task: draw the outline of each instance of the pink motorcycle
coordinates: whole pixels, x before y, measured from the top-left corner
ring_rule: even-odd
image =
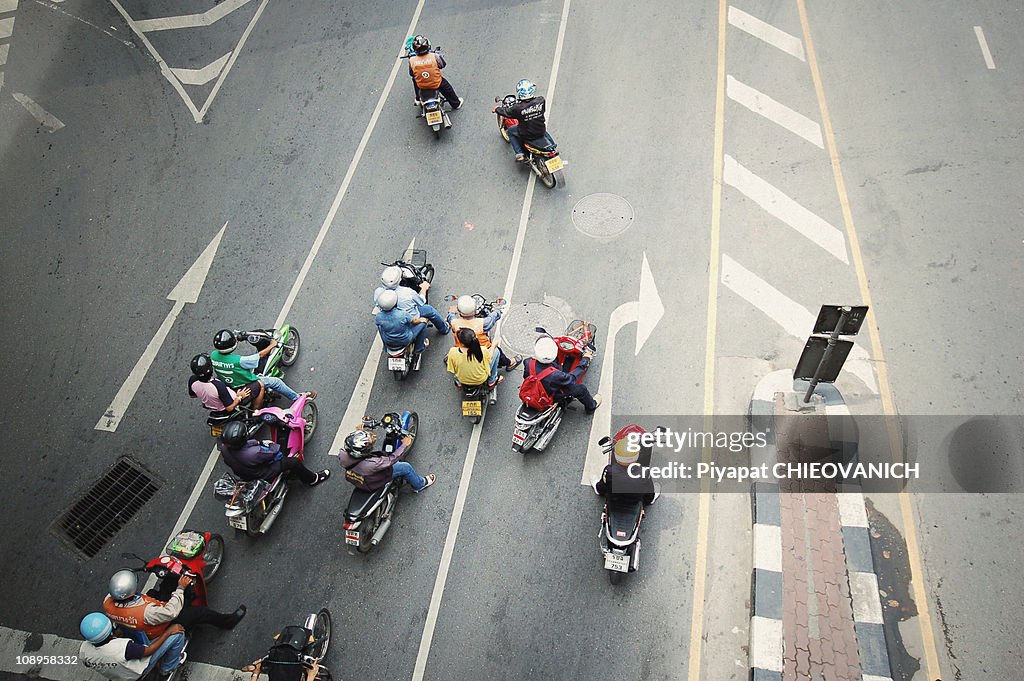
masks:
[[[214,491],[217,496],[226,499],[225,514],[229,526],[252,537],[257,537],[266,533],[278,517],[289,488],[284,473],[278,475],[271,481],[262,480],[248,481],[238,480],[228,473],[215,482]],[[287,408],[272,406],[258,410],[245,420],[250,438],[254,437],[265,425],[269,430],[269,439],[279,444],[284,456],[303,458],[304,445],[313,435],[317,422],[317,406],[308,394],[302,394]]]

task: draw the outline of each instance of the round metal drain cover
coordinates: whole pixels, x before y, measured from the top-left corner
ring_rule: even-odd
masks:
[[[532,355],[534,345],[539,334],[535,331],[536,327],[543,327],[553,335],[559,335],[564,332],[567,322],[563,315],[552,307],[542,303],[526,303],[512,306],[503,317],[500,323],[501,346],[509,356],[521,354],[525,357]]]
[[[595,193],[582,198],[574,207],[571,215],[574,226],[581,232],[589,236],[601,239],[608,239],[619,235],[628,229],[632,224],[635,218],[633,207],[625,198],[614,194],[606,193]]]

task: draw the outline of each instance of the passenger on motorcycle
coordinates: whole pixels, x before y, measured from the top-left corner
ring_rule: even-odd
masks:
[[[193,357],[190,364],[192,373],[188,381],[188,393],[190,398],[198,398],[206,409],[213,412],[233,412],[239,405],[252,402],[254,409],[259,409],[263,402],[263,386],[259,381],[255,381],[240,388],[237,393],[219,378],[216,377],[209,354],[203,353]]]
[[[505,376],[498,376],[498,347],[484,347],[470,328],[462,328],[457,332],[456,337],[459,343],[450,349],[446,358],[446,369],[454,375],[457,388],[464,385],[475,386],[487,383],[489,388],[493,388],[499,383],[505,380]]]
[[[605,466],[600,477],[593,482],[593,489],[598,495],[603,496],[610,502],[614,499],[624,501],[640,499],[645,506],[653,504],[657,497],[653,481],[649,476],[629,476],[629,465],[636,463],[646,468],[650,466],[651,447],[631,446],[627,438],[630,433],[641,434],[645,432],[640,426],[631,425],[617,432],[614,447],[614,461]]]
[[[246,386],[257,380],[264,386],[280,394],[291,402],[298,398],[298,394],[281,379],[277,377],[255,374],[262,358],[266,357],[277,345],[277,340],[271,340],[268,346],[256,353],[243,356],[233,352],[237,345],[237,340],[231,330],[223,329],[215,334],[214,349],[209,355],[217,376],[230,386]],[[316,392],[311,390],[308,394],[312,397],[316,397]]]
[[[524,79],[517,82],[516,89],[517,102],[509,107],[495,106],[492,111],[504,117],[518,120],[518,124],[505,129],[518,163],[526,161],[524,142],[541,149],[555,145],[554,141],[547,132],[545,121],[546,104],[544,97],[535,95],[537,86],[531,81]]]
[[[441,69],[446,68],[446,62],[440,50],[432,50],[428,39],[422,35],[417,35],[412,40],[411,45],[407,42],[413,54],[409,58],[409,73],[413,82],[416,106],[421,105],[422,91],[439,91],[449,103],[454,111],[461,108],[465,101],[457,96],[454,89],[447,79],[442,76]]]
[[[464,328],[470,329],[475,335],[482,347],[489,348],[494,347],[497,351],[499,360],[498,366],[504,368],[506,372],[514,370],[522,362],[522,357],[518,355],[511,360],[500,348],[492,344],[490,334],[497,321],[501,319],[502,313],[500,309],[495,309],[485,318],[476,317],[477,302],[471,295],[462,295],[457,299],[455,309],[449,312],[448,319],[451,328],[456,332]],[[455,340],[456,347],[463,347],[456,333]]]
[[[244,481],[266,480],[271,482],[279,473],[294,472],[301,481],[311,487],[318,485],[330,476],[330,469],[325,469],[316,473],[307,468],[299,457],[288,457],[279,444],[266,440],[249,439],[246,425],[239,421],[233,421],[225,425],[220,437],[219,448],[223,460],[234,473]]]
[[[381,276],[381,286],[374,291],[374,303],[378,304],[377,299],[384,290],[394,290],[398,297],[397,308],[409,314],[425,318],[431,322],[442,336],[450,332],[450,326],[435,308],[427,303],[425,296],[430,287],[429,281],[423,281],[418,292],[409,287],[400,285],[402,274],[401,268],[393,265],[385,268]]]
[[[382,452],[372,450],[377,440],[377,432],[364,430],[361,424],[345,438],[344,447],[338,454],[340,463],[346,470],[345,478],[354,486],[365,491],[372,492],[380,489],[393,479],[402,478],[411,485],[414,492],[418,493],[435,482],[437,477],[433,474],[419,475],[411,463],[400,460],[413,441],[410,436],[406,436],[392,454],[386,455]]]
[[[170,623],[177,624],[189,630],[196,626],[207,624],[223,629],[231,629],[245,616],[246,608],[243,604],[232,613],[222,613],[209,608],[191,605],[185,595],[185,591],[193,581],[187,574],[179,577],[177,586],[167,601],[162,601],[152,595],[154,591],[144,594],[139,592],[138,577],[134,571],[125,569],[115,572],[109,583],[109,593],[103,601],[103,612],[132,638],[147,645],[163,633]]]
[[[414,353],[419,354],[429,345],[429,341],[425,338],[427,319],[402,310],[398,306],[398,293],[393,290],[384,290],[377,297],[377,305],[381,310],[374,318],[384,345],[391,348],[399,348],[404,347],[410,343],[414,343]]]
[[[591,396],[589,389],[579,381],[594,354],[591,348],[584,351],[582,359],[571,373],[565,372],[556,364],[558,347],[551,337],[542,337],[535,342],[534,357],[524,362],[524,377],[539,374],[549,367],[556,369],[540,381],[548,395],[556,401],[566,397],[578,399],[583,405],[587,414],[593,414],[601,403],[601,398],[599,394]]]
[[[80,647],[79,656],[85,666],[104,677],[116,681],[137,681],[143,678],[159,665],[160,681],[166,681],[180,665],[182,651],[185,644],[184,629],[179,625],[171,625],[151,643],[142,644],[130,638],[118,636],[109,618],[102,613],[94,612],[85,616],[80,623],[80,631],[85,640]]]

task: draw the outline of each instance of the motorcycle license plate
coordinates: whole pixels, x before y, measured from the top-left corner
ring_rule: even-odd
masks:
[[[513,433],[512,439],[513,443],[518,444],[524,444],[527,434],[525,430],[515,429]]]
[[[428,125],[433,125],[442,123],[442,113],[439,111],[432,111],[426,113],[426,121]]]
[[[248,529],[247,524],[247,517],[243,515],[238,516],[228,517],[228,523],[230,527],[244,531]]]
[[[619,555],[611,553],[605,553],[604,556],[605,561],[604,565],[605,569],[620,572],[628,572],[630,559],[629,555]]]
[[[405,371],[406,367],[406,361],[404,357],[388,357],[388,369],[392,371]]]
[[[478,416],[482,415],[482,401],[462,401],[462,412],[463,416]]]
[[[563,162],[559,156],[555,156],[546,160],[545,164],[549,172],[553,173],[562,169],[563,167]]]
[[[218,437],[222,434],[223,430],[223,425],[221,424],[211,426],[211,436]]]
[[[346,544],[358,546],[360,542],[360,533],[357,531],[346,531],[345,538],[345,542]]]

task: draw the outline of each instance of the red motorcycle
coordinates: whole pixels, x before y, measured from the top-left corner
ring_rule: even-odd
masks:
[[[543,147],[536,147],[523,139],[523,144],[527,158],[527,163],[545,187],[554,188],[557,183],[556,174],[562,170],[565,164],[562,160],[555,144]],[[519,120],[511,118],[506,118],[496,113],[498,129],[504,140],[509,143],[508,128],[518,125]],[[511,94],[501,98],[495,98],[495,102],[504,108],[513,105],[518,101],[516,96]]]
[[[568,396],[555,397],[551,405],[543,409],[537,409],[525,404],[521,404],[515,416],[512,444],[513,451],[526,453],[531,450],[542,451],[549,444],[561,421],[565,410],[574,397]],[[555,364],[568,373],[574,371],[583,360],[583,354],[587,349],[594,350],[594,339],[596,335],[596,327],[591,323],[575,319],[567,328],[563,336],[553,337],[542,327],[536,327],[536,333],[553,338],[558,348]],[[589,367],[585,367],[580,375],[578,383],[581,383]]]

